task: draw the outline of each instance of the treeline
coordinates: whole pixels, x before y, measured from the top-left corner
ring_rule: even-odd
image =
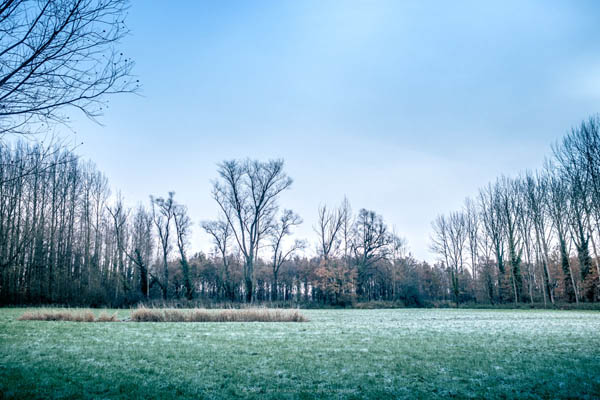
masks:
[[[0,296],[3,304],[27,303],[82,302],[103,302],[121,295],[124,285],[114,284],[121,281],[126,271],[112,258],[116,255],[114,235],[107,219],[106,204],[109,194],[108,181],[91,163],[81,163],[70,151],[60,148],[20,142],[12,147],[5,144],[0,145]]]
[[[600,297],[600,259],[598,255],[600,240],[600,119],[595,116],[571,131],[561,142],[554,146],[552,156],[541,171],[525,173],[516,178],[502,177],[480,190],[478,198],[467,199],[463,209],[437,218],[434,222],[433,249],[439,254],[442,264],[449,273],[453,299],[457,303],[472,299],[494,303],[544,302],[545,304],[559,302],[597,302]]]
[[[2,304],[55,304],[120,306],[155,300],[170,300],[216,302],[242,302],[269,301],[341,305],[349,305],[358,300],[398,300],[414,305],[447,297],[447,274],[440,268],[417,262],[405,254],[404,241],[391,233],[381,217],[372,211],[361,210],[354,216],[347,199],[337,208],[319,207],[316,231],[318,238],[318,256],[308,258],[303,252],[308,246],[307,241],[292,239],[293,228],[303,222],[292,210],[279,210],[278,195],[293,183],[283,170],[283,161],[230,161],[220,164],[213,194],[222,212],[218,219],[199,224],[212,238],[213,252],[188,255],[189,237],[192,226],[186,207],[176,202],[173,192],[162,198],[151,196],[149,204],[127,209],[121,198],[112,196],[106,177],[90,163],[81,162],[70,150],[19,141],[14,147],[3,143],[0,147],[0,299]]]
[[[349,306],[373,300],[415,306],[468,303],[593,302],[599,299],[598,249],[600,229],[599,119],[591,119],[574,130],[554,149],[554,155],[542,171],[514,178],[502,177],[481,190],[477,199],[468,199],[463,210],[439,217],[434,223],[433,246],[440,259],[434,266],[408,256],[405,241],[396,235],[376,212],[362,209],[354,213],[347,198],[337,207],[322,206],[316,209],[315,239],[310,242],[294,238],[294,228],[303,222],[295,212],[279,207],[280,194],[291,187],[293,181],[285,174],[283,161],[232,160],[220,163],[211,194],[221,211],[215,220],[192,223],[185,206],[177,202],[172,192],[163,197],[150,196],[150,202],[128,209],[120,197],[112,195],[106,178],[90,163],[80,161],[69,149],[25,142],[0,145],[0,300],[1,304],[53,304],[122,306],[154,301],[218,303],[227,302],[280,302],[290,304]],[[189,254],[191,229],[203,229],[211,239],[211,252]],[[317,249],[315,256],[306,256],[308,247]]]

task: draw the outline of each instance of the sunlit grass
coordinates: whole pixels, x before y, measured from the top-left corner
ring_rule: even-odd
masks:
[[[0,389],[5,397],[30,398],[125,398],[221,398],[225,397],[278,398],[381,398],[385,397],[424,398],[468,397],[523,398],[600,397],[600,313],[575,311],[389,310],[302,310],[311,321],[302,324],[279,323],[151,323],[84,324],[73,322],[17,321],[26,309],[2,309],[0,313]],[[116,313],[121,320],[129,317],[129,310],[104,310],[108,316]]]

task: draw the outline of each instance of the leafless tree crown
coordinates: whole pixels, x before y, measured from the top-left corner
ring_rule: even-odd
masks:
[[[128,4],[128,0],[0,0],[0,136],[7,133],[34,133],[44,129],[52,122],[68,123],[67,107],[76,108],[92,119],[100,116],[107,105],[106,95],[136,91],[140,84],[132,75],[133,61],[117,49],[117,44],[128,32],[124,20]]]

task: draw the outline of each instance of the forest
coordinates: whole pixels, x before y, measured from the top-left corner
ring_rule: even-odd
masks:
[[[121,196],[112,193],[108,180],[91,162],[83,161],[68,147],[23,141],[3,142],[0,146],[0,304],[53,304],[120,307],[144,302],[167,301],[176,304],[271,303],[308,306],[360,306],[364,303],[412,306],[450,306],[464,304],[536,304],[590,303],[599,301],[600,189],[600,119],[594,116],[580,124],[552,147],[552,153],[542,168],[513,177],[503,176],[481,188],[478,195],[465,201],[463,209],[440,216],[432,223],[431,247],[439,257],[434,265],[414,258],[408,253],[406,240],[396,235],[376,211],[363,209],[354,212],[346,197],[339,205],[314,207],[317,218],[312,243],[294,238],[294,229],[303,219],[280,203],[280,194],[292,187],[292,179],[285,173],[283,160],[230,160],[219,163],[211,194],[221,211],[212,221],[194,221],[172,191],[163,196],[154,195],[134,208],[127,208]],[[203,229],[212,239],[211,252],[190,254],[190,230]],[[318,250],[310,257],[310,248]]]
[[[90,161],[83,160],[73,147],[41,140],[59,130],[71,129],[70,109],[96,122],[108,107],[108,96],[140,92],[140,80],[133,74],[134,61],[116,46],[130,34],[125,21],[131,3],[125,0],[41,1],[0,1],[0,42],[0,305],[49,304],[122,307],[140,303],[163,302],[187,304],[261,303],[312,306],[359,306],[366,305],[429,306],[594,303],[600,298],[600,117],[595,115],[571,130],[560,142],[554,144],[546,162],[536,171],[524,171],[518,176],[500,176],[466,201],[461,209],[440,216],[432,222],[431,249],[436,255],[435,263],[415,259],[408,250],[410,244],[384,221],[378,210],[353,209],[349,200],[340,193],[340,204],[314,204],[314,235],[307,240],[296,237],[295,228],[303,222],[302,217],[281,203],[281,194],[291,189],[293,181],[285,171],[284,160],[229,159],[218,164],[211,193],[220,213],[209,221],[194,221],[173,192],[149,194],[149,202],[139,198],[137,207],[127,207],[117,188],[112,189],[105,175]],[[193,243],[192,231],[206,233],[212,243]],[[212,249],[205,252],[192,252],[197,248]]]

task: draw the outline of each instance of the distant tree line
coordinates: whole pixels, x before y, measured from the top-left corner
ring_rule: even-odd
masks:
[[[600,299],[600,260],[599,256],[600,232],[600,118],[594,117],[582,123],[553,147],[553,157],[547,160],[543,169],[535,172],[527,172],[515,178],[503,176],[481,189],[476,199],[467,199],[462,210],[439,216],[433,223],[433,248],[439,256],[442,267],[449,272],[452,296],[456,304],[474,299],[494,303],[512,302],[516,303],[531,302],[594,302]]]
[[[279,207],[280,194],[292,187],[292,180],[285,174],[283,161],[228,160],[219,165],[211,194],[221,210],[215,219],[196,224],[211,237],[211,252],[190,254],[190,234],[194,225],[185,206],[177,201],[172,191],[165,196],[150,196],[149,203],[127,208],[120,196],[112,196],[107,180],[90,162],[81,162],[70,149],[28,142],[0,143],[0,304],[59,304],[120,306],[150,301],[191,302],[277,302],[293,304],[344,306],[373,301],[393,302],[413,306],[468,303],[593,302],[599,299],[600,171],[598,118],[584,122],[554,147],[554,156],[541,171],[514,178],[502,177],[481,190],[477,199],[468,199],[463,210],[438,217],[433,224],[432,247],[440,257],[434,265],[415,260],[406,250],[406,242],[389,229],[382,216],[366,208],[354,213],[347,198],[337,206],[320,205],[316,211],[313,242],[297,239],[293,231],[303,220],[293,211]],[[310,245],[318,251],[312,257],[305,251]]]
[[[292,238],[294,228],[303,220],[291,210],[280,210],[278,203],[279,194],[291,186],[292,180],[285,174],[283,161],[226,161],[219,165],[213,196],[221,210],[219,218],[199,224],[212,238],[213,250],[207,254],[189,254],[189,239],[192,223],[185,206],[177,202],[173,191],[164,197],[151,196],[149,204],[126,208],[120,196],[112,196],[105,176],[90,163],[82,162],[70,150],[22,141],[14,145],[0,144],[0,298],[2,304],[29,304],[52,303],[98,305],[123,305],[156,299],[231,302],[275,301],[326,304],[349,304],[357,300],[403,300],[417,304],[427,299],[437,299],[444,289],[445,274],[441,269],[417,262],[405,254],[404,241],[391,233],[381,217],[373,211],[361,210],[354,216],[347,199],[337,208],[319,207],[316,227],[318,256],[308,257],[302,252],[309,244],[305,241]]]

